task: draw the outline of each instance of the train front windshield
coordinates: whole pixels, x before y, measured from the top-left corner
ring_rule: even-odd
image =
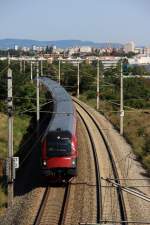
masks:
[[[56,139],[58,140],[54,139],[56,140],[49,139],[48,141],[47,139],[47,156],[50,157],[61,156],[65,156],[70,155],[71,151],[71,143],[70,139]]]

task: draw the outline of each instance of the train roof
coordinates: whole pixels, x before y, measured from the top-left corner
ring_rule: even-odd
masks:
[[[51,80],[50,78],[44,77],[42,78],[40,78],[41,83],[43,83],[51,93],[53,98],[53,100],[58,101],[56,102],[61,101],[72,101],[71,97],[70,96],[64,88],[55,81]]]
[[[63,131],[67,131],[71,133],[74,133],[74,121],[75,111],[72,100],[70,96],[65,89],[56,82],[50,79],[50,78],[42,77],[44,78],[40,78],[40,82],[44,84],[48,90],[49,92],[50,90],[53,99],[54,105],[53,111],[53,115],[47,130],[47,133],[52,132],[59,131],[59,132]]]

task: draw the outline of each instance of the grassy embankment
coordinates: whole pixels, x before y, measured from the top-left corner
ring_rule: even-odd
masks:
[[[148,113],[144,113],[137,110],[135,110],[135,112],[126,110],[124,118],[124,136],[128,142],[132,146],[133,150],[137,157],[137,158],[142,164],[147,171],[150,172],[150,114]],[[103,114],[108,118],[115,127],[119,130],[119,113],[113,112],[114,110],[113,106],[103,101],[100,101],[100,110],[101,108]],[[86,96],[82,95],[80,99],[82,100],[91,106],[95,108],[96,108],[96,103],[95,99],[93,99],[87,100]],[[142,110],[145,111],[147,110]]]
[[[18,151],[20,143],[21,143],[22,139],[25,134],[28,127],[30,123],[30,118],[26,116],[19,117],[15,116],[14,121],[14,153],[16,153]],[[7,146],[8,134],[7,117],[5,114],[1,113],[0,114],[0,158],[2,159],[6,159],[7,155]],[[6,205],[7,199],[6,191],[6,187],[3,187],[2,184],[2,165],[2,161],[0,161],[0,214],[2,213]]]

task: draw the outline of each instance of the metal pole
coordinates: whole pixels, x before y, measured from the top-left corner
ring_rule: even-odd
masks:
[[[24,74],[25,72],[25,68],[26,64],[25,66],[25,61],[24,59],[23,63],[24,61],[23,68]]]
[[[43,76],[43,60],[41,60],[41,76]]]
[[[22,59],[20,59],[20,73],[22,73]]]
[[[99,60],[97,60],[97,110],[99,110],[99,82],[100,78],[99,69]]]
[[[59,75],[58,80],[60,85],[60,81],[61,77],[59,76],[61,76],[60,71],[60,57],[59,60]]]
[[[10,66],[10,55],[8,51],[8,66]]]
[[[37,130],[39,127],[39,121],[40,117],[39,106],[39,63],[37,60],[37,74],[36,81],[37,79],[36,85],[37,83],[36,88],[37,92],[36,90],[37,105]]]
[[[123,99],[123,77],[122,64],[122,60],[121,63],[121,67],[120,82],[120,134],[123,135],[123,122],[124,114]]]
[[[31,60],[31,81],[33,81],[33,65]]]
[[[77,75],[77,98],[79,98],[80,92],[80,88],[79,90],[80,86],[79,88],[80,82],[80,73],[79,60],[77,63],[78,70]]]
[[[20,59],[20,73],[22,73],[22,61]]]
[[[13,204],[14,189],[13,178],[13,109],[12,92],[12,71],[9,67],[8,69],[7,77],[8,79],[7,83],[8,87],[8,92],[7,90],[8,98],[8,161],[7,159],[8,172],[7,177],[8,175],[8,207],[11,207]],[[8,64],[10,64],[10,60],[8,60]]]

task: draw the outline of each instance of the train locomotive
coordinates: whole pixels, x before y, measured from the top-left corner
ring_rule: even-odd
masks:
[[[44,77],[39,79],[40,81],[52,95],[53,103],[53,111],[52,116],[50,122],[42,139],[41,151],[41,155],[42,173],[44,176],[53,178],[58,179],[64,179],[73,177],[77,175],[77,155],[78,157],[77,148],[77,143],[76,128],[77,120],[76,111],[71,98],[69,94],[67,93],[65,89],[56,82],[48,78]]]

